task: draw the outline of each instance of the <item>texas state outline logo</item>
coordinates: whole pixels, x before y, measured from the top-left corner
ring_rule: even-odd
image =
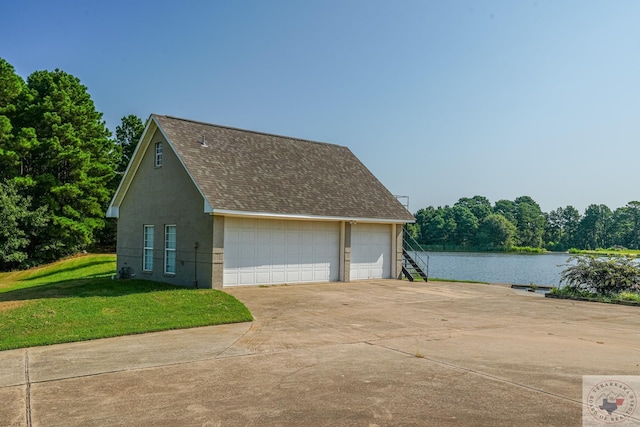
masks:
[[[640,426],[640,415],[637,410],[638,405],[637,394],[640,389],[640,376],[583,376],[583,426],[600,426],[604,425],[627,426]]]

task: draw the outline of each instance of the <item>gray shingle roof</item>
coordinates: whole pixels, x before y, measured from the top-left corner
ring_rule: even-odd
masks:
[[[404,207],[346,147],[237,129],[160,115],[152,115],[175,149],[203,194],[214,210],[220,210],[328,217],[362,218],[413,221],[413,217]],[[200,145],[204,135],[208,147]]]

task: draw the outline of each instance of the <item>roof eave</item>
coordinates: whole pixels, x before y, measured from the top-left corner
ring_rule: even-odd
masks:
[[[224,216],[245,217],[252,218],[275,219],[302,220],[329,221],[343,221],[353,223],[386,223],[390,224],[407,223],[414,223],[415,219],[411,220],[407,219],[393,218],[379,218],[357,217],[327,216],[300,214],[275,213],[271,212],[256,212],[232,210],[218,209],[213,208],[210,212],[211,214]]]

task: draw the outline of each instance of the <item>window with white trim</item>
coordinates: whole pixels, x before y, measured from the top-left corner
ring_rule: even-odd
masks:
[[[162,165],[162,142],[159,142],[155,144],[155,167],[161,167]]]
[[[144,225],[143,238],[143,271],[149,271],[149,272],[153,270],[153,256],[154,234],[154,225]]]
[[[176,274],[176,225],[165,225],[165,235],[164,268],[164,274]]]

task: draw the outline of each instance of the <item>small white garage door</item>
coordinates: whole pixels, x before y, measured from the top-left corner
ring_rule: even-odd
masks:
[[[282,220],[248,219],[228,217],[225,220],[224,243],[224,286],[294,283],[330,281],[337,281],[339,277],[339,228],[336,222],[290,221]]]
[[[351,239],[351,259],[350,276],[351,280],[378,278],[387,278],[391,277],[391,226],[386,224],[356,224],[352,226]]]

